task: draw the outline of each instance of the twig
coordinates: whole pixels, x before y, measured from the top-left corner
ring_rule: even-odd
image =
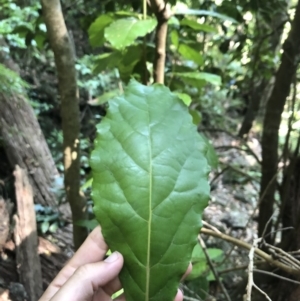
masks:
[[[275,181],[280,170],[280,167],[277,172],[273,177],[268,184],[266,188],[263,192],[256,205],[253,211],[253,212],[250,217],[249,217],[244,229],[240,235],[239,235],[238,239],[242,239],[241,238],[244,234],[246,230],[247,229],[250,222],[253,218],[257,209],[258,209],[260,204],[264,198],[271,184]],[[221,262],[223,263],[228,259],[235,247],[234,245],[225,256],[224,260]]]
[[[229,273],[235,271],[241,270],[245,270],[245,272],[248,267],[248,265],[240,265],[242,266],[238,266],[222,270],[220,270],[218,271],[219,275]],[[258,260],[254,261],[255,266],[265,263],[266,262],[261,260]]]
[[[195,301],[203,301],[201,299],[197,299],[192,297],[184,296],[183,298],[184,300]]]
[[[227,145],[215,147],[215,149],[226,149],[224,150],[230,149],[234,149],[248,153],[249,153],[254,157],[257,162],[257,163],[261,165],[261,161],[258,157],[250,147],[247,143],[243,143],[246,147],[247,149],[242,148],[242,147]]]
[[[188,286],[185,285],[183,286],[184,290],[185,290],[194,295],[195,295],[197,301],[202,301],[202,300],[198,294],[197,294],[188,287]]]
[[[209,228],[218,233],[222,234],[222,232],[217,229],[217,228],[210,224],[205,221],[202,221],[202,224],[208,228]]]
[[[269,244],[265,242],[262,244],[269,248],[269,251],[273,253],[275,258],[283,259],[287,262],[291,264],[290,265],[300,270],[300,262],[294,257],[290,254],[279,248]]]
[[[219,284],[227,300],[227,301],[231,301],[231,299],[224,285],[219,276],[217,271],[214,266],[209,256],[207,251],[206,246],[201,236],[202,235],[198,235],[198,239],[201,246],[206,257],[208,263],[213,273],[215,278]]]
[[[258,247],[258,245],[262,240],[262,238],[257,238],[259,239],[254,239],[254,241],[249,253],[249,257],[248,274],[248,281],[247,290],[246,301],[251,301],[251,299],[252,287],[253,287],[258,290],[261,294],[265,296],[267,300],[272,301],[267,294],[263,291],[255,284],[253,279],[254,263],[254,257],[255,251]]]
[[[254,253],[258,256],[263,259],[272,266],[274,266],[288,273],[289,274],[296,276],[300,276],[300,270],[291,267],[275,259],[270,255],[261,250],[261,249],[257,248]],[[202,228],[200,233],[204,234],[219,238],[234,244],[235,245],[245,249],[249,250],[253,247],[251,245],[245,242],[225,234],[220,232],[216,232],[212,230],[204,228]]]
[[[275,210],[271,216],[268,220],[263,231],[262,236],[262,240],[259,241],[264,241],[264,239],[267,229],[269,225],[272,221],[273,218],[276,214],[278,210]]]
[[[260,238],[258,239],[254,239],[254,241],[249,253],[248,258],[249,256],[248,273],[248,282],[246,290],[246,301],[251,301],[252,292],[252,288],[256,285],[254,285],[253,274],[253,265],[255,250],[262,239]]]
[[[295,280],[290,279],[286,277],[282,276],[279,275],[274,273],[262,270],[257,269],[253,269],[253,272],[260,273],[260,274],[264,274],[274,277],[290,282],[296,284],[300,285],[300,282]]]
[[[272,301],[268,295],[262,290],[254,283],[253,282],[253,287],[255,287],[261,294],[265,296],[268,301]]]

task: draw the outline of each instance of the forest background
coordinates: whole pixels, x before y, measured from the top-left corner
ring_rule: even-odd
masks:
[[[14,215],[17,211],[22,221],[18,197],[18,173],[22,173],[23,187],[32,187],[35,204],[35,219],[38,229],[41,266],[37,266],[43,276],[38,291],[46,286],[72,253],[82,242],[95,225],[90,194],[91,184],[90,155],[96,133],[96,126],[105,115],[110,99],[121,94],[131,77],[144,84],[163,83],[187,105],[199,132],[211,142],[210,153],[214,168],[210,176],[211,201],[204,214],[205,226],[202,230],[204,248],[195,250],[194,270],[183,286],[186,300],[244,300],[268,300],[264,294],[255,289],[256,284],[273,300],[299,300],[300,263],[297,258],[300,247],[300,112],[298,71],[300,55],[300,2],[289,0],[233,0],[139,1],[133,0],[111,1],[80,0],[74,1],[0,0],[0,249],[2,253],[0,264],[0,296],[30,294],[33,301],[37,289],[22,281],[22,272],[16,268],[18,256]],[[249,261],[255,266],[253,281]],[[252,293],[246,290],[247,285],[254,288]],[[15,286],[23,283],[21,292]],[[252,250],[258,257],[249,256]]]

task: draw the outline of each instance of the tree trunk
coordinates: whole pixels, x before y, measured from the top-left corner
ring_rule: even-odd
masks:
[[[281,120],[281,115],[283,111],[286,99],[289,94],[291,84],[296,72],[299,63],[300,45],[300,0],[297,5],[295,15],[289,35],[283,46],[284,51],[281,58],[281,63],[276,75],[274,87],[266,108],[266,111],[263,128],[262,143],[262,172],[260,196],[262,197],[259,207],[259,237],[263,234],[265,228],[268,221],[271,217],[273,212],[274,198],[276,187],[276,177],[278,165],[278,132]],[[265,232],[268,233],[271,231],[272,224],[270,222]],[[269,235],[267,241],[272,241]]]
[[[74,51],[66,26],[62,12],[60,0],[41,0],[43,13],[51,46],[54,52],[55,60],[58,76],[59,88],[59,92],[61,100],[61,110],[62,126],[64,141],[63,143],[64,151],[65,190],[67,195],[67,200],[70,204],[72,212],[74,231],[73,235],[74,241],[74,245],[76,249],[83,243],[87,235],[87,229],[77,225],[78,221],[87,219],[86,205],[86,201],[80,194],[80,153],[79,136],[80,132],[79,109],[77,79],[75,65],[75,56]]]
[[[58,176],[58,172],[51,154],[34,112],[30,104],[24,95],[15,92],[5,93],[0,93],[0,136],[2,137],[5,151],[12,169],[17,165],[26,170],[29,176],[29,179],[34,191],[35,202],[47,206],[57,206],[56,198],[51,188],[54,178]],[[19,74],[19,69],[7,53],[0,52],[0,63]],[[4,46],[5,42],[0,39],[0,45]]]
[[[155,58],[153,66],[153,70],[154,82],[164,84],[165,69],[166,49],[167,37],[168,25],[168,21],[171,15],[171,13],[165,1],[161,0],[151,0],[151,7],[157,19],[157,23],[155,39]]]
[[[32,188],[29,182],[26,172],[17,165],[14,173],[15,179],[15,185],[17,205],[17,215],[15,215],[15,219],[14,238],[16,246],[16,258],[17,266],[20,282],[24,285],[30,301],[38,301],[41,296],[43,291],[42,282],[42,275],[39,255],[38,254],[38,239],[37,232],[35,210],[34,211],[33,193]]]
[[[288,1],[284,1],[278,0],[278,8],[274,12],[274,14],[269,24],[264,21],[261,16],[257,16],[262,20],[257,23],[257,31],[263,34],[253,51],[252,58],[253,56],[253,73],[250,85],[250,97],[248,107],[238,135],[241,137],[248,134],[251,129],[254,122],[266,96],[269,97],[267,92],[271,89],[273,79],[266,78],[265,74],[261,74],[261,70],[266,70],[266,64],[261,60],[263,48],[267,48],[270,55],[276,53],[280,44],[285,22],[287,18]],[[269,68],[269,72],[272,73],[273,68]],[[273,34],[266,35],[266,32],[270,32]],[[258,26],[261,22],[263,26]],[[266,44],[266,47],[262,46]]]

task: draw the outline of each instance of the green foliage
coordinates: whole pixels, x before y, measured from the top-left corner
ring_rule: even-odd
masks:
[[[197,51],[191,47],[185,44],[181,44],[178,49],[178,51],[185,59],[193,61],[200,66],[203,64],[203,58],[200,54],[199,51]]]
[[[88,101],[89,104],[94,106],[101,105],[107,102],[111,99],[121,94],[119,89],[115,89],[108,92],[106,92],[100,96],[93,100]]]
[[[202,276],[210,276],[208,272],[210,270],[207,262],[205,254],[199,244],[197,244],[194,248],[193,252],[192,253],[192,259],[193,269],[186,279],[188,281],[198,278]],[[224,255],[223,250],[214,248],[209,248],[208,250],[207,248],[207,253],[211,260],[213,261],[217,261],[223,258]]]
[[[53,233],[60,227],[64,225],[64,223],[57,212],[53,211],[54,210],[50,207],[45,207],[39,204],[36,204],[35,207],[36,215],[36,219],[39,231],[44,234],[48,232]]]
[[[188,286],[192,291],[197,293],[201,298],[205,299],[209,291],[209,281],[215,281],[215,277],[208,264],[205,253],[198,243],[194,248],[192,255],[192,260],[193,268],[191,273],[187,276],[186,281]],[[223,250],[215,248],[209,248],[205,250],[210,259],[213,263],[217,262],[221,262],[224,258],[224,254]]]
[[[29,85],[24,81],[23,81],[17,73],[7,68],[2,64],[0,62],[0,93],[9,94],[17,93],[18,94],[24,94],[25,96],[25,89],[29,87]]]
[[[143,37],[148,33],[152,32],[156,26],[157,22],[155,19],[139,20],[133,18],[128,19],[120,19],[110,24],[105,30],[105,37],[110,44],[116,49],[121,50],[133,44],[135,40],[139,37]]]
[[[201,10],[193,9],[184,9],[182,10],[177,10],[176,13],[178,16],[179,14],[186,15],[195,15],[204,16],[208,16],[212,17],[217,18],[224,21],[229,21],[233,23],[236,23],[236,20],[226,15],[218,13],[214,11]]]
[[[33,43],[35,46],[39,43],[33,39],[37,32],[41,35],[42,31],[44,34],[44,40],[45,38],[45,30],[41,27],[38,10],[40,9],[40,2],[35,2],[31,5],[23,8],[12,0],[1,0],[0,2],[2,18],[4,18],[0,22],[0,35],[4,36],[11,46],[22,48],[26,48],[27,45]],[[39,39],[42,37],[40,35]]]
[[[221,80],[220,76],[203,72],[186,72],[178,73],[180,72],[176,73],[174,73],[176,76],[180,76],[184,82],[185,81],[188,84],[197,86],[202,84],[209,83],[213,85],[221,85]]]
[[[207,177],[209,170],[206,158],[207,147],[197,132],[195,125],[193,125],[187,108],[178,97],[161,85],[143,86],[132,80],[123,95],[111,101],[107,114],[98,127],[98,134],[91,160],[91,165],[93,172],[93,186],[94,211],[97,219],[101,225],[104,237],[112,251],[117,250],[123,254],[125,261],[120,277],[127,301],[140,300],[173,301],[180,280],[188,266],[201,224],[201,215],[209,197],[209,187]]]
[[[108,15],[102,15],[94,21],[89,28],[88,32],[89,34],[89,38],[90,42],[93,47],[102,46],[105,40],[104,35],[104,31],[105,27],[112,23],[114,19]]]

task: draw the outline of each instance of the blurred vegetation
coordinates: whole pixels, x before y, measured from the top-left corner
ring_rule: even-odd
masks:
[[[265,191],[260,191],[261,167],[264,163],[261,158],[261,141],[267,104],[274,86],[276,73],[280,65],[285,41],[289,34],[298,3],[294,0],[215,0],[169,0],[168,4],[172,15],[168,21],[168,31],[166,43],[165,84],[188,105],[194,122],[205,137],[215,145],[220,160],[211,177],[212,191],[218,186],[218,177],[223,177],[222,182],[233,186],[232,195],[236,186],[242,187],[253,182],[253,193],[257,207]],[[123,87],[132,78],[147,84],[153,83],[153,63],[155,59],[155,29],[158,22],[148,6],[146,16],[143,11],[143,2],[135,0],[106,1],[84,0],[62,0],[62,5],[64,16],[74,47],[80,95],[81,146],[81,187],[89,206],[89,221],[81,221],[81,225],[90,228],[94,227],[90,190],[91,178],[89,159],[96,132],[95,128],[105,114],[111,98],[123,93]],[[20,1],[0,0],[0,57],[10,54],[20,68],[20,76],[0,63],[0,93],[27,93],[29,103],[33,107],[58,169],[62,175],[63,165],[60,101],[57,91],[57,80],[53,54],[50,48],[39,0]],[[294,62],[297,70],[293,77],[281,117],[278,134],[278,148],[272,152],[278,152],[277,169],[275,176],[276,191],[274,197],[274,211],[279,210],[279,214],[273,217],[272,231],[278,231],[283,227],[294,226],[287,223],[293,212],[299,214],[300,191],[299,151],[300,139],[299,64],[299,51]],[[206,298],[210,292],[209,284],[216,281],[201,250],[196,249],[192,258],[196,268],[190,276],[190,289],[198,294],[187,293],[194,298]],[[66,223],[58,212],[37,204],[37,222],[42,233],[54,232]],[[250,155],[256,164],[246,167],[240,162],[228,160],[222,151],[235,148],[245,156]],[[11,178],[6,164],[0,164],[0,180],[4,180],[7,192],[11,198]],[[53,184],[59,205],[65,202],[62,177]],[[208,248],[208,252],[214,261],[220,264],[224,258],[225,250]],[[281,246],[281,235],[274,234],[271,242]],[[292,249],[285,240],[284,248],[289,252],[300,248],[300,241]],[[219,135],[223,134],[229,139],[220,146]],[[259,142],[254,151],[252,146],[254,140]],[[0,151],[5,149],[0,136]],[[288,236],[288,243],[297,236]],[[221,271],[224,266],[219,265]]]

